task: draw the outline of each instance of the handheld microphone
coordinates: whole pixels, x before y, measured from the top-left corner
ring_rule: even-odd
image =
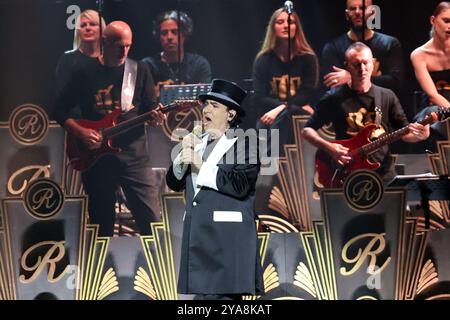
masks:
[[[293,12],[293,2],[291,1],[285,1],[284,4],[284,8],[288,14],[292,14]]]
[[[190,134],[194,135],[195,136],[200,139],[202,139],[205,135],[207,133],[203,133],[203,130],[202,125],[198,125],[194,127]],[[182,165],[183,165],[183,169],[187,167],[189,165],[183,162]]]
[[[191,133],[192,134],[201,139],[203,135],[202,125],[196,125],[193,129]]]

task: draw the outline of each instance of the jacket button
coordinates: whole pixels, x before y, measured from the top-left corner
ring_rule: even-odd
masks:
[[[193,206],[197,206],[197,202],[194,201],[193,204]]]

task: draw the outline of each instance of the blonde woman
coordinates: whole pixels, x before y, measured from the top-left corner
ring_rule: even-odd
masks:
[[[79,67],[91,59],[96,59],[100,54],[100,28],[98,11],[93,10],[85,10],[77,17],[73,45],[73,49],[64,53],[59,59],[56,70],[56,84],[58,92],[66,85],[68,80],[69,80]],[[104,29],[106,24],[102,17],[102,28]]]
[[[257,129],[275,129],[284,128],[280,133],[281,144],[288,143],[292,135],[291,115],[300,113],[308,114],[313,112],[310,103],[318,82],[318,60],[313,50],[306,39],[298,14],[294,11],[291,16],[290,34],[291,38],[291,54],[288,58],[288,15],[284,8],[280,8],[273,13],[268,24],[263,44],[256,57],[253,68],[253,80],[255,93],[254,102],[258,116]],[[290,87],[289,104],[287,90]],[[290,77],[290,86],[287,83]]]

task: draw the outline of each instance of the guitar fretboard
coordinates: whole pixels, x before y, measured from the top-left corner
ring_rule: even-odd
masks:
[[[384,135],[379,138],[375,141],[365,145],[357,149],[356,152],[363,156],[367,156],[385,145],[389,144],[398,140],[402,137],[409,133],[409,127],[407,126],[400,129],[389,134]],[[444,117],[450,114],[450,110],[445,108],[440,108],[439,112],[434,112],[429,115],[423,120],[418,122],[423,125],[431,124]]]
[[[142,124],[147,121],[152,120],[154,117],[151,110],[143,114],[133,118],[121,122],[112,127],[107,128],[102,131],[103,137],[107,139],[111,138],[115,136],[123,133]],[[195,106],[198,102],[191,100],[184,101],[175,101],[159,110],[163,113],[167,113],[172,111],[181,107],[179,106],[191,107]]]

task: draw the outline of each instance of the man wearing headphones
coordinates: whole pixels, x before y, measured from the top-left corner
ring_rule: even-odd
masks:
[[[146,57],[142,61],[149,65],[151,71],[157,88],[158,95],[159,97],[159,89],[162,85],[179,84],[210,83],[211,79],[211,70],[210,65],[206,58],[201,55],[185,52],[185,43],[192,34],[193,24],[191,19],[186,13],[178,11],[166,11],[157,16],[153,24],[153,35],[159,39],[162,48],[162,52],[150,57]]]

